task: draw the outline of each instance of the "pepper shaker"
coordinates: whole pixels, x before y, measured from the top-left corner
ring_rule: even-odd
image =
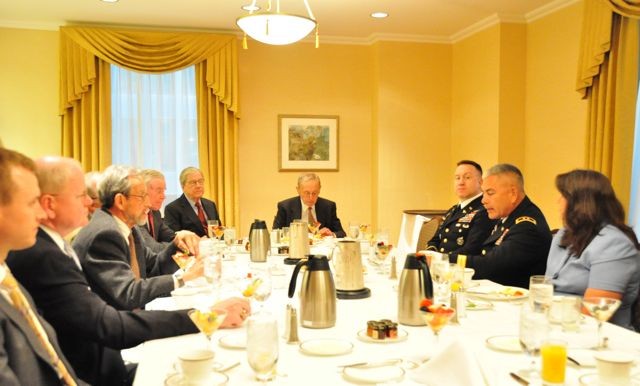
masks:
[[[389,279],[397,279],[397,266],[396,257],[394,256],[392,256],[391,262]]]
[[[296,308],[292,307],[290,309],[290,317],[288,322],[289,326],[289,332],[287,338],[287,344],[295,344],[299,343],[298,332],[298,321],[297,312]]]

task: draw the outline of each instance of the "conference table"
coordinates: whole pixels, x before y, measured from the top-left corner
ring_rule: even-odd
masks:
[[[297,294],[290,300],[286,294],[293,266],[283,264],[284,256],[270,255],[267,263],[272,271],[273,292],[263,309],[277,317],[280,337],[277,375],[270,385],[345,385],[369,382],[376,383],[376,376],[386,380],[391,370],[394,378],[380,384],[414,385],[428,382],[432,385],[519,385],[508,373],[529,367],[530,359],[518,349],[517,339],[521,303],[527,300],[486,302],[493,306],[483,310],[466,310],[466,316],[458,318],[460,323],[452,323],[443,328],[438,343],[428,326],[398,326],[402,338],[393,341],[373,342],[358,335],[365,329],[369,320],[390,319],[397,322],[398,279],[391,279],[368,261],[367,248],[362,248],[366,271],[364,278],[365,286],[371,289],[371,297],[357,300],[337,300],[335,326],[327,329],[311,329],[298,326],[299,342],[335,339],[353,347],[342,355],[320,356],[302,350],[299,344],[287,344],[283,336],[286,305],[290,304],[300,310]],[[144,342],[137,350],[138,368],[134,386],[164,385],[167,377],[176,372],[177,355],[181,350],[206,347],[207,341],[201,333]],[[588,349],[596,343],[596,321],[585,315],[577,332],[563,332],[560,325],[551,324],[550,336],[568,341],[569,355],[580,359],[581,365],[568,364],[565,385],[582,385],[596,370],[592,351]],[[221,329],[214,333],[211,346],[215,352],[215,359],[223,368],[240,362],[226,373],[230,385],[259,385],[247,361],[243,346],[246,328],[242,326],[235,329]],[[640,363],[640,334],[607,323],[604,327],[610,348],[630,352]],[[203,292],[185,297],[159,298],[148,304],[146,309],[161,309],[166,310],[193,307],[211,300],[211,293]],[[223,262],[223,277],[237,275],[249,266],[249,254],[236,251]],[[371,377],[364,371],[343,373],[341,366],[362,362],[377,362],[397,358],[397,366],[373,369]],[[238,287],[227,283],[219,293],[220,297],[241,296]],[[330,242],[324,247],[315,248],[312,252],[325,253],[331,250]],[[400,278],[403,258],[398,256],[397,273]],[[482,280],[472,284],[483,286],[498,284]],[[635,372],[640,371],[636,363]]]

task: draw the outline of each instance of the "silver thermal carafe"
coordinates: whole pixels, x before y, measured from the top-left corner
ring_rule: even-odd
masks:
[[[267,260],[267,256],[270,249],[270,235],[266,225],[265,221],[256,219],[251,226],[249,234],[250,252],[250,260],[253,262],[264,262]]]
[[[296,282],[299,271],[303,266],[306,267],[299,292],[300,302],[300,312],[299,316],[301,325],[308,328],[329,328],[334,326],[336,321],[336,291],[328,260],[326,256],[320,255],[308,255],[307,258],[302,260],[297,263],[292,275],[289,287],[288,297],[292,298],[295,292]]]
[[[404,268],[401,274],[398,287],[398,320],[401,324],[413,326],[420,326],[426,324],[419,311],[420,303],[423,298],[433,298],[433,287],[429,269],[424,256],[413,253],[409,253],[406,258]]]

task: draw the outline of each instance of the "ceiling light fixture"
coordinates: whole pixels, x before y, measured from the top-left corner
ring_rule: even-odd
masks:
[[[379,19],[388,17],[388,13],[384,12],[372,12],[370,16],[374,18],[378,18]]]
[[[101,0],[102,2],[109,3],[115,3],[119,1],[120,0]]]
[[[243,48],[247,49],[246,34],[252,38],[263,43],[273,45],[285,45],[294,43],[304,38],[315,28],[316,32],[315,37],[316,49],[319,45],[317,23],[310,8],[307,0],[303,0],[308,14],[307,17],[280,12],[280,0],[268,0],[268,5],[266,11],[249,11],[248,15],[240,17],[235,22],[245,34],[243,41]],[[256,0],[253,0],[249,7],[260,9],[256,4]],[[275,13],[272,9],[272,1],[275,1]]]
[[[256,11],[260,10],[260,7],[254,4],[248,4],[250,5],[245,5],[241,7],[243,10],[248,11]]]

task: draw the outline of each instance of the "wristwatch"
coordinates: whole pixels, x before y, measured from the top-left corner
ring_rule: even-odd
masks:
[[[178,288],[183,287],[185,284],[185,282],[183,278],[184,272],[183,272],[180,270],[173,274],[173,276],[174,278],[178,284]]]

